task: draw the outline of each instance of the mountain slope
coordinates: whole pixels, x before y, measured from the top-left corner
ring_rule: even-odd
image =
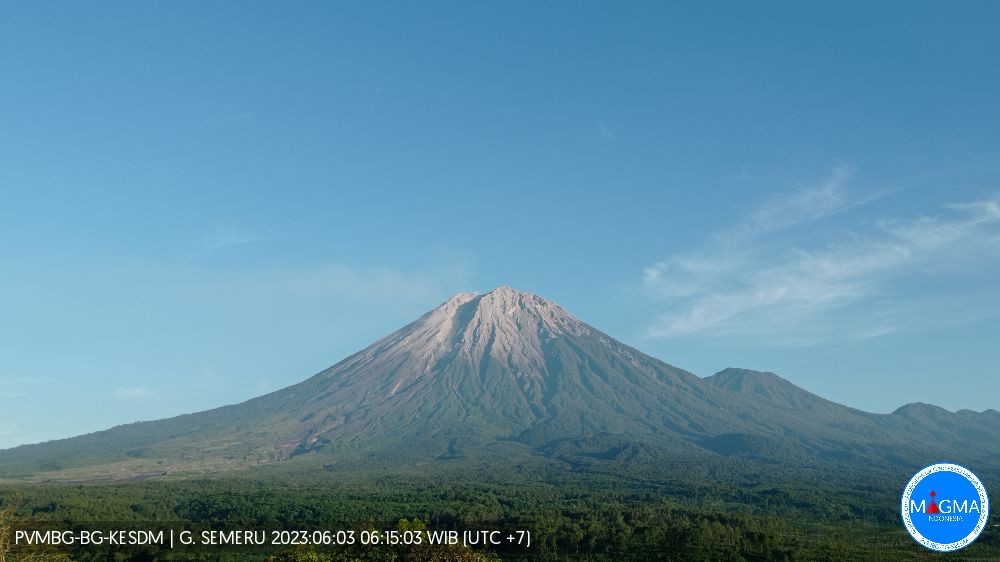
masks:
[[[581,451],[596,458],[647,457],[658,455],[737,455],[778,462],[797,459],[897,461],[929,454],[961,452],[959,448],[986,438],[1000,444],[1000,422],[995,415],[905,408],[888,415],[869,414],[823,400],[772,374],[731,368],[705,379],[643,354],[583,323],[557,305],[535,295],[503,287],[485,294],[460,293],[410,324],[299,384],[235,405],[169,419],[127,425],[84,436],[0,451],[0,475],[28,475],[47,471],[54,474],[76,467],[103,466],[107,474],[156,474],[182,470],[221,470],[318,452],[335,458],[377,452],[383,458],[405,462],[472,454],[501,441],[563,458]],[[996,447],[979,447],[981,455],[996,455]]]
[[[843,406],[827,400],[802,389],[773,373],[736,368],[727,368],[703,380],[720,388],[748,396],[752,399],[792,409],[810,412],[835,412],[840,413]]]

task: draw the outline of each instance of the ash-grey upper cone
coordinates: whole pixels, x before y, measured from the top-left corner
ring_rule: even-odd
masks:
[[[80,437],[0,451],[0,474],[23,474],[140,459],[221,459],[248,463],[277,461],[313,452],[335,456],[382,450],[412,457],[443,458],[458,451],[467,454],[502,441],[547,454],[565,449],[568,443],[640,442],[667,454],[740,455],[780,461],[811,459],[897,461],[944,453],[953,459],[969,458],[969,451],[995,458],[1000,442],[1000,419],[995,415],[907,408],[885,415],[870,414],[826,401],[772,374],[731,368],[705,380],[640,352],[585,324],[551,301],[504,286],[484,294],[460,293],[408,325],[303,382],[240,404],[163,420],[126,425]]]

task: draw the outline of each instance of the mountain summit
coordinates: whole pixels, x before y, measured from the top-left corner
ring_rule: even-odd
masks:
[[[513,439],[534,443],[550,438],[605,432],[621,432],[631,427],[650,433],[659,430],[659,423],[648,418],[652,413],[662,420],[673,417],[660,391],[665,383],[675,388],[674,397],[688,395],[702,384],[696,376],[648,358],[580,321],[551,301],[504,286],[481,295],[461,293],[408,325],[298,386],[312,396],[294,408],[313,410],[321,422],[312,426],[300,447],[310,448],[322,440],[332,441],[344,436],[404,435],[407,442],[446,442],[450,449],[498,439]]]
[[[617,457],[615,451],[657,451],[661,455],[742,456],[776,462],[807,460],[893,462],[942,456],[960,460],[971,454],[996,455],[1000,436],[1000,419],[989,413],[935,411],[929,416],[915,406],[884,415],[862,412],[820,398],[771,373],[731,368],[704,379],[644,354],[585,324],[551,301],[504,286],[484,294],[460,293],[402,328],[305,381],[243,403],[163,420],[131,424],[79,437],[0,451],[0,475],[72,475],[74,469],[132,475],[148,470],[162,471],[231,468],[313,454],[344,458],[361,454],[411,462],[471,455],[497,444],[561,458],[579,453]]]
[[[449,365],[458,362],[476,372],[486,369],[489,364],[497,362],[506,366],[505,376],[528,380],[544,377],[546,366],[544,348],[547,341],[561,337],[580,337],[591,334],[592,330],[557,305],[534,295],[503,286],[484,294],[460,293],[406,327],[377,342],[357,356],[358,360],[368,361],[368,369],[354,375],[360,378],[379,377],[372,372],[387,364],[393,365],[390,394],[394,394],[405,385],[419,381],[432,384],[434,378],[449,372]]]

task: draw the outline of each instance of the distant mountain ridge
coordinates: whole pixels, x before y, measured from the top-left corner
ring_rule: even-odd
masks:
[[[954,413],[932,406],[911,403],[890,414],[872,414],[840,405],[810,393],[771,373],[729,368],[705,379],[651,357],[612,338],[576,318],[551,301],[504,286],[484,294],[460,293],[406,326],[305,381],[243,403],[168,419],[132,424],[78,437],[0,451],[0,476],[71,475],[74,469],[99,466],[103,474],[143,475],[196,470],[224,470],[312,454],[343,457],[374,452],[404,462],[462,457],[503,441],[543,455],[570,455],[576,450],[608,459],[653,455],[740,456],[770,462],[811,459],[827,462],[906,462],[910,459],[974,458],[996,463],[1000,453],[1000,416],[995,411]]]

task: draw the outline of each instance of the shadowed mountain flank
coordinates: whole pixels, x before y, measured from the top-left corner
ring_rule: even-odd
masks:
[[[576,450],[587,458],[611,462],[689,455],[711,458],[739,456],[772,462],[857,461],[903,463],[930,455],[947,455],[956,461],[974,455],[995,460],[1000,445],[1000,417],[994,412],[951,412],[918,403],[884,415],[863,412],[822,399],[771,373],[730,368],[705,379],[637,351],[581,321],[550,300],[505,286],[484,294],[460,293],[411,323],[303,382],[240,404],[162,420],[131,424],[79,437],[0,451],[0,475],[11,477],[48,473],[60,476],[85,467],[103,467],[104,473],[153,474],[184,470],[224,470],[311,454],[345,458],[372,454],[388,463],[407,463],[472,455],[501,443],[534,454],[571,458]]]

